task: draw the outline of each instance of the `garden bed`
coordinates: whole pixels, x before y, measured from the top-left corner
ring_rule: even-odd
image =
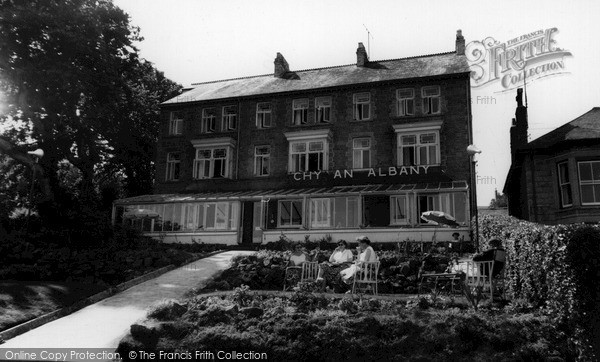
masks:
[[[209,351],[215,354],[222,351],[265,353],[269,360],[433,360],[450,361],[541,360],[553,357],[572,358],[572,352],[545,316],[519,311],[517,305],[498,310],[489,304],[476,311],[467,308],[467,304],[446,298],[415,297],[407,301],[397,300],[382,300],[345,296],[330,298],[300,290],[287,297],[255,295],[244,286],[225,296],[194,296],[183,302],[164,301],[150,310],[145,322],[131,326],[131,333],[122,340],[118,350],[122,356],[129,356],[130,351],[194,353],[198,351]]]

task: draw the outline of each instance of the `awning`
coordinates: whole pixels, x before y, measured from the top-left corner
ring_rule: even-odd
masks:
[[[291,189],[234,191],[208,192],[190,194],[166,194],[146,195],[116,200],[114,205],[131,205],[144,204],[212,201],[243,200],[249,201],[274,198],[275,199],[285,198],[310,197],[321,197],[344,196],[378,194],[394,194],[410,192],[452,192],[469,190],[466,181],[453,181],[451,182],[423,183],[411,184],[386,184],[341,186],[314,188]]]

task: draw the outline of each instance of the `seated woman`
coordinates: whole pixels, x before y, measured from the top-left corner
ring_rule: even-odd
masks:
[[[293,245],[293,250],[289,257],[287,261],[285,277],[289,285],[293,285],[300,280],[301,272],[301,265],[307,261],[307,257],[303,250],[301,243],[297,243]]]
[[[377,261],[377,256],[374,250],[370,245],[370,241],[368,237],[364,236],[361,236],[356,239],[359,243],[359,255],[358,259],[354,264],[340,272],[343,281],[347,284],[351,284],[351,279],[362,266],[363,262],[370,262]]]
[[[286,266],[301,266],[301,264],[307,261],[307,257],[303,250],[302,245],[298,243],[294,245],[293,250],[288,260],[288,265]]]
[[[325,278],[329,280],[333,279],[338,275],[341,270],[349,266],[353,259],[353,255],[351,251],[347,249],[347,242],[344,240],[340,240],[337,245],[338,245],[331,255],[328,262],[324,262],[319,265],[319,270],[318,274],[317,281],[322,280]]]

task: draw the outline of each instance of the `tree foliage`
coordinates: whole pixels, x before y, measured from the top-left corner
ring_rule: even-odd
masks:
[[[26,144],[25,149],[43,148],[45,156],[39,161],[51,190],[50,197],[45,198],[48,202],[40,206],[40,213],[49,217],[64,214],[65,208],[72,208],[78,205],[96,205],[100,194],[116,197],[123,184],[129,194],[152,191],[154,145],[157,139],[159,118],[158,103],[178,93],[180,87],[166,78],[149,63],[139,58],[135,44],[142,40],[138,28],[130,25],[128,15],[108,0],[5,0],[0,3],[0,88],[5,104],[0,120],[4,125],[4,141],[19,145]],[[1,168],[12,171],[15,162],[3,161]],[[20,126],[6,133],[6,125],[16,123]],[[19,197],[12,197],[13,206],[19,206]],[[28,175],[21,170],[20,176]]]

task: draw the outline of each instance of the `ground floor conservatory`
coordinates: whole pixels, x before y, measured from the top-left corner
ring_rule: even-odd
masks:
[[[450,240],[452,233],[459,232],[464,240],[469,240],[469,197],[467,183],[455,182],[397,185],[341,186],[323,188],[214,192],[191,194],[176,194],[148,195],[118,200],[113,205],[113,222],[127,224],[165,242],[197,242],[230,244],[263,243],[277,240],[283,233],[293,240],[303,240],[307,234],[314,240],[330,235],[333,240],[352,240],[359,235],[367,235],[374,241],[381,242],[445,240]],[[435,227],[419,217],[423,212],[432,210],[444,212],[454,217],[460,226],[456,228]]]

